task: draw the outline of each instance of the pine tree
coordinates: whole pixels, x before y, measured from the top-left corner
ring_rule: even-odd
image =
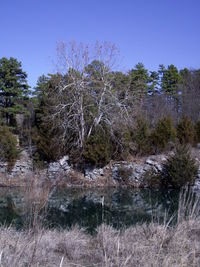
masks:
[[[28,94],[28,89],[29,87],[27,83],[27,75],[22,69],[21,63],[17,61],[17,59],[11,57],[10,60],[4,57],[0,59],[0,108],[1,114],[3,118],[7,125],[12,126],[15,122],[15,115],[24,112],[24,102],[26,98],[27,100]]]

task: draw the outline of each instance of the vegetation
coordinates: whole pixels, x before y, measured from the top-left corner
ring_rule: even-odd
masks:
[[[160,152],[166,149],[166,148],[170,141],[175,141],[176,133],[176,131],[173,125],[173,122],[171,118],[169,117],[160,118],[151,134],[151,140],[153,147],[153,148],[155,151],[156,152]]]
[[[16,118],[15,115],[25,112],[24,105],[24,101],[27,101],[28,87],[26,79],[28,75],[23,71],[21,67],[21,63],[15,59],[11,57],[10,59],[3,57],[0,61],[0,100],[1,114],[7,125],[14,126]]]
[[[88,139],[85,145],[84,144],[83,157],[85,163],[90,163],[90,164],[98,166],[105,165],[111,160],[113,152],[113,146],[111,138],[107,133],[100,130],[101,131],[96,131],[96,133],[92,134]]]
[[[134,129],[134,134],[133,138],[136,144],[136,153],[140,155],[145,155],[151,152],[150,132],[150,131],[148,122],[144,119],[143,118],[139,118],[136,123],[135,130]]]
[[[132,168],[124,166],[120,166],[118,169],[117,173],[118,179],[119,179],[125,183],[126,184],[129,180],[129,179],[131,176],[133,171]]]
[[[115,63],[117,59],[117,49],[113,44],[105,43],[98,43],[94,46],[82,45],[74,42],[67,46],[61,42],[58,46],[58,73],[40,76],[36,85],[30,93],[27,81],[27,76],[18,60],[13,58],[8,59],[4,57],[0,61],[0,125],[11,127],[13,132],[19,136],[21,147],[34,147],[33,154],[34,162],[55,161],[68,153],[71,161],[84,165],[88,164],[96,166],[103,166],[113,159],[121,159],[126,160],[129,156],[154,154],[169,150],[173,147],[177,140],[182,144],[189,143],[194,146],[200,140],[199,133],[199,122],[200,118],[199,105],[200,71],[187,69],[179,70],[172,64],[168,66],[160,65],[157,71],[149,71],[142,63],[138,63],[126,73],[115,71]]]
[[[198,172],[198,169],[195,163],[195,161],[191,156],[189,152],[189,148],[186,146],[181,145],[177,146],[174,154],[168,158],[166,163],[163,165],[162,174],[162,186],[168,187],[179,188],[187,184],[193,184]]]
[[[198,144],[200,141],[200,121],[197,121],[195,125],[195,134],[196,140],[195,140]]]
[[[0,159],[9,163],[9,167],[12,167],[18,156],[17,144],[17,140],[15,136],[10,132],[8,127],[4,126],[2,127],[0,127]]]
[[[180,121],[177,126],[177,136],[181,144],[193,144],[195,139],[195,131],[194,126],[191,120],[185,116],[180,120]]]
[[[162,184],[161,173],[156,172],[154,168],[151,168],[145,172],[142,177],[141,181],[141,185],[142,187],[153,188],[161,188],[162,186]]]

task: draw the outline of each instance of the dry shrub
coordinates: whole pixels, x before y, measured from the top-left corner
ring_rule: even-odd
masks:
[[[45,231],[41,230],[36,234],[32,232],[28,231],[22,232],[18,232],[10,228],[5,229],[1,227],[0,232],[1,239],[0,240],[0,251],[1,257],[0,262],[1,266],[7,267],[26,266],[60,266],[61,261],[63,257],[63,266],[72,266],[71,261],[74,263],[85,260],[83,258],[87,258],[86,253],[89,255],[88,251],[89,237],[81,231],[76,228],[70,231],[66,231],[60,232],[55,230],[49,231]],[[88,259],[91,260],[92,256]]]
[[[0,228],[0,237],[1,265],[6,267],[23,266],[59,266],[62,260],[62,266],[103,266],[107,267],[114,266],[144,267],[153,266],[199,266],[200,258],[200,226],[198,218],[184,221],[173,228],[169,228],[168,225],[159,225],[154,223],[147,225],[146,224],[133,226],[121,232],[109,226],[103,225],[97,229],[97,236],[90,236],[77,229],[59,231],[55,230],[47,231],[41,231],[35,234],[28,232],[18,232],[9,228]]]
[[[44,183],[41,182],[39,177],[35,176],[34,176],[30,178],[29,178],[26,186],[23,193],[24,197],[23,213],[24,217],[24,225],[25,227],[30,229],[36,231],[41,228],[47,211],[47,204],[52,190],[52,186],[46,182]]]

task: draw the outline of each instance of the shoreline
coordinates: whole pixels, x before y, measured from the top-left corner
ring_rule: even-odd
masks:
[[[57,186],[57,185],[69,188],[106,188],[110,187],[117,188],[121,187],[128,188],[149,188],[154,187],[154,184],[148,184],[149,177],[154,173],[159,175],[162,171],[163,164],[172,153],[172,151],[162,154],[131,158],[127,161],[111,161],[105,166],[101,168],[95,168],[85,169],[84,173],[76,170],[70,164],[68,156],[65,156],[58,161],[49,163],[45,169],[36,169],[33,171],[32,161],[27,151],[23,150],[19,159],[18,159],[10,172],[6,171],[7,163],[0,163],[0,187],[24,187],[28,186],[33,182],[39,185],[45,186]],[[195,186],[200,187],[200,150],[192,148],[191,153],[198,167],[198,176],[196,177]]]

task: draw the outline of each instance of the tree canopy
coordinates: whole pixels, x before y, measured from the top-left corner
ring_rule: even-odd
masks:
[[[27,74],[22,69],[21,63],[17,61],[17,59],[11,57],[10,59],[3,57],[0,61],[0,110],[3,118],[6,122],[7,125],[12,125],[15,119],[15,115],[21,113],[25,112],[24,106],[24,102],[28,95],[28,89],[29,87],[27,83]]]

